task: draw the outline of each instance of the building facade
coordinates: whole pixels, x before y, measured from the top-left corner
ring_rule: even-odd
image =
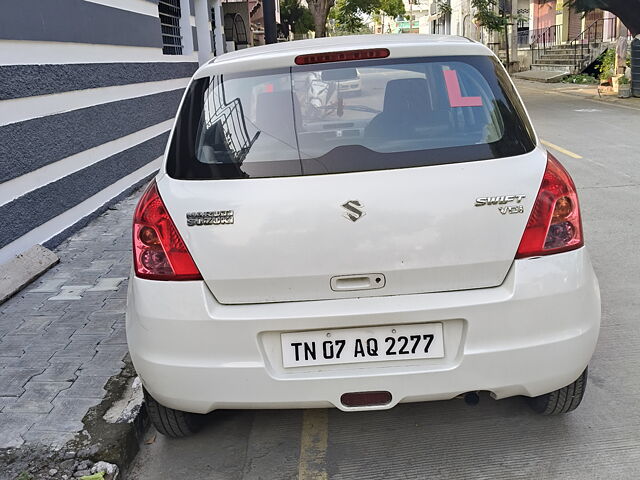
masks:
[[[545,69],[566,70],[570,72],[579,71],[588,64],[613,43],[622,31],[616,16],[598,9],[585,15],[575,11],[566,0],[497,0],[496,13],[502,12],[512,20],[508,30],[508,39],[501,33],[489,32],[477,25],[474,19],[475,13],[471,0],[413,0],[422,2],[427,8],[427,13],[420,18],[420,33],[452,34],[464,36],[481,42],[493,49],[502,59],[506,61],[508,45],[510,66],[514,70],[524,70],[532,67]],[[588,44],[592,46],[588,54],[577,59],[575,63],[566,65],[566,54],[562,51],[562,45]],[[542,44],[543,52],[538,48]]]
[[[37,244],[54,246],[120,197],[149,179],[159,166],[178,105],[191,74],[217,52],[251,45],[249,2],[225,2],[205,0],[21,0],[3,3],[0,27],[0,265]],[[245,27],[244,37],[239,31],[242,23]]]

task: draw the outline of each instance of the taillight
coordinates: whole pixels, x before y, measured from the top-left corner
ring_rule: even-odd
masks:
[[[133,229],[133,246],[135,275],[142,278],[157,280],[202,280],[201,275],[185,245],[158,192],[157,186],[154,180],[149,186],[141,197],[134,214]]]
[[[520,258],[558,253],[576,249],[584,245],[582,225],[578,199],[575,186],[573,181],[568,173],[556,158],[549,154],[547,165],[537,197],[517,252],[516,258]]]
[[[344,51],[300,55],[295,58],[295,63],[298,65],[304,65],[345,61],[364,60],[380,58],[385,58],[390,55],[390,51],[385,48],[375,48],[373,49],[367,49]]]

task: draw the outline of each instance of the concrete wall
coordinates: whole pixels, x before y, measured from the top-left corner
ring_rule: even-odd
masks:
[[[18,2],[5,2],[0,22],[0,183],[0,264],[38,243],[53,246],[122,194],[150,177],[158,168],[177,107],[189,78],[198,66],[193,27],[195,23],[188,0],[183,0],[183,18],[181,22],[184,55],[163,55],[157,0],[22,0]]]

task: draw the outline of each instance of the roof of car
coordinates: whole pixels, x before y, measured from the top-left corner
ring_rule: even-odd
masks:
[[[203,66],[195,76],[204,76],[208,74],[208,70],[212,69],[218,72],[228,72],[249,70],[260,70],[294,65],[295,57],[299,55],[336,51],[375,48],[388,48],[390,52],[390,58],[399,57],[439,56],[450,55],[493,55],[490,49],[479,43],[460,36],[446,35],[399,34],[392,35],[360,35],[319,38],[286,42],[248,48],[225,54],[215,58]]]

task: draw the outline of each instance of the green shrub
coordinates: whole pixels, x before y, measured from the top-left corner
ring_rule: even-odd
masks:
[[[590,75],[584,74],[578,74],[576,75],[570,75],[566,77],[562,80],[563,83],[584,84],[595,84],[599,81],[594,77]]]
[[[614,49],[607,49],[600,58],[600,65],[596,68],[600,73],[600,80],[607,80],[612,77],[615,73],[615,60],[616,54]]]

